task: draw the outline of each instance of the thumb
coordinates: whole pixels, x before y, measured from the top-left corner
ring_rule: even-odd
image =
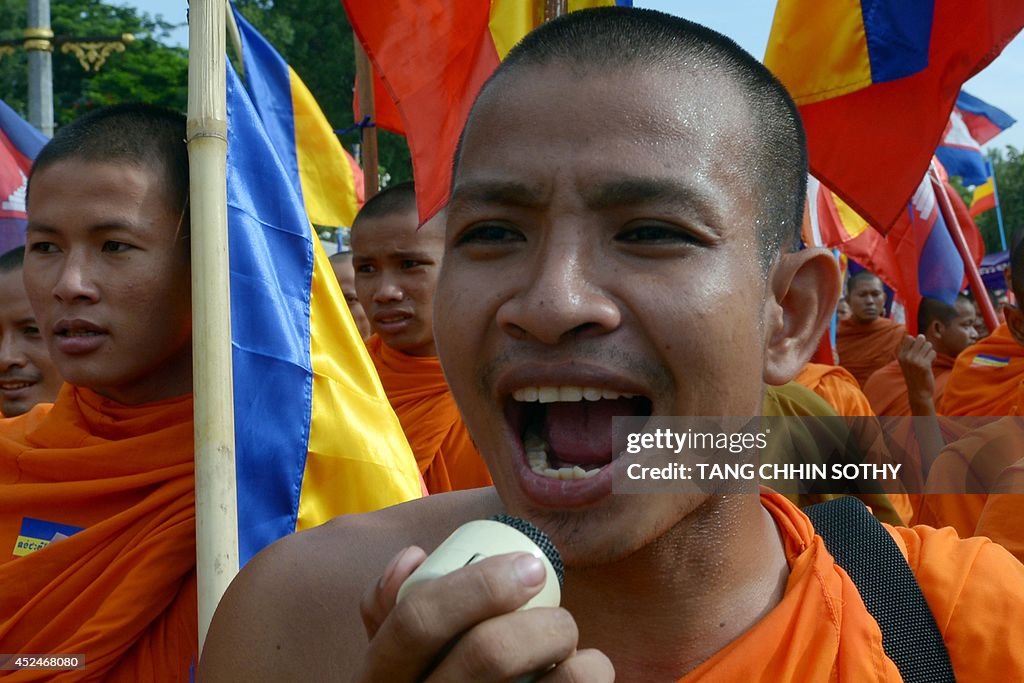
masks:
[[[361,615],[368,638],[372,639],[396,603],[399,589],[412,572],[421,565],[428,555],[418,546],[411,546],[404,549],[394,556],[379,579],[364,593],[360,607]]]

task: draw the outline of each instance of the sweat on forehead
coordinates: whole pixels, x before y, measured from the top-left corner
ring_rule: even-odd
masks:
[[[807,180],[807,158],[805,137],[797,109],[782,85],[765,67],[731,40],[703,26],[656,11],[611,7],[572,12],[544,25],[525,37],[508,55],[482,89],[468,119],[454,157],[452,178],[453,186],[457,180],[463,142],[478,110],[489,101],[515,96],[507,91],[529,81],[515,77],[524,71],[555,65],[562,66],[576,73],[606,73],[610,70],[649,70],[685,74],[689,78],[709,78],[709,73],[729,79],[748,105],[752,122],[750,158],[745,159],[749,182],[760,202],[759,219],[762,263],[767,266],[781,250],[790,250],[798,244]]]

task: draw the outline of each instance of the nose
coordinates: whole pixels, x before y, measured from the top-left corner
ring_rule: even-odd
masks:
[[[404,292],[396,277],[389,273],[385,272],[381,272],[376,287],[373,292],[373,301],[376,303],[390,303],[402,301],[404,297]]]
[[[89,302],[97,300],[99,293],[91,273],[91,265],[83,254],[68,253],[62,261],[53,292],[56,299],[64,303],[79,301]]]
[[[575,230],[572,235],[556,241],[549,240],[549,245],[539,245],[535,252],[536,258],[523,274],[524,281],[521,290],[505,301],[497,310],[496,321],[502,330],[517,339],[533,339],[545,344],[555,344],[570,336],[584,336],[605,334],[617,329],[621,322],[621,313],[618,305],[603,289],[597,277],[600,272],[595,244],[580,230]]]
[[[6,371],[18,367],[23,367],[27,364],[27,360],[18,343],[14,334],[4,334],[0,336],[0,370]]]

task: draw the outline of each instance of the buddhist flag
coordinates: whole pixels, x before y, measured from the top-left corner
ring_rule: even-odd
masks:
[[[986,66],[1024,26],[1024,3],[1019,0],[981,0],[967,4],[950,0],[779,0],[764,62],[794,94],[807,131],[811,171],[881,232],[887,231],[905,210],[927,170],[931,156],[941,140],[962,83]]]
[[[234,396],[240,561],[244,563],[267,544],[286,534],[315,526],[341,514],[374,510],[420,496],[420,480],[416,462],[351,318],[329,262],[306,215],[292,159],[285,160],[238,77],[228,69],[228,196]]]
[[[33,161],[47,141],[46,137],[23,119],[0,99],[0,254],[25,243],[27,178]]]
[[[544,3],[540,0],[366,0],[342,0],[351,24],[400,115],[411,153],[421,220],[426,220],[446,204],[455,147],[476,94],[512,46],[542,20]],[[631,0],[568,0],[569,11],[598,6],[631,5]],[[375,98],[380,102],[386,95],[376,89]]]
[[[994,190],[994,180],[990,175],[984,183],[975,187],[970,208],[970,212],[971,216],[975,217],[985,212],[996,207],[996,198]]]
[[[315,99],[296,73],[266,40],[245,19],[237,9],[233,9],[241,39],[245,79],[250,98],[264,124],[265,129],[287,170],[289,178],[294,179],[310,220],[315,224],[327,226],[350,226],[363,200],[362,173],[355,161],[344,149]]]

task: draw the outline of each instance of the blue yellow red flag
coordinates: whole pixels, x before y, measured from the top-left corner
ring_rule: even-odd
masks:
[[[416,462],[351,318],[326,255],[306,215],[291,167],[282,159],[239,78],[228,69],[228,197],[234,397],[240,559],[244,563],[267,544],[286,534],[315,526],[341,514],[373,510],[418,497],[421,489]]]
[[[355,161],[342,146],[332,127],[305,84],[273,47],[237,10],[233,9],[241,39],[245,81],[251,100],[264,124],[265,129],[286,168],[289,178],[294,179],[310,220],[315,224],[327,226],[349,226],[362,203],[363,184],[356,179],[361,176]]]
[[[981,0],[968,4],[945,0],[779,0],[764,62],[795,96],[806,129],[811,171],[881,232],[887,232],[905,210],[930,165],[930,160],[941,139],[962,83],[989,64],[1024,25],[1024,4],[1018,0]]]
[[[0,254],[25,243],[27,178],[33,161],[47,141],[46,137],[23,119],[0,99]]]
[[[970,212],[971,216],[977,216],[984,212],[995,208],[996,204],[996,198],[994,190],[994,180],[990,175],[985,182],[975,187],[970,208]]]

